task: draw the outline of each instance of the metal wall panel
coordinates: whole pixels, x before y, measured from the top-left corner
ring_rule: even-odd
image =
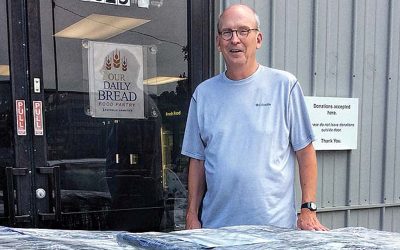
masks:
[[[224,0],[217,6],[216,15],[224,8],[235,3],[242,3],[254,8],[260,17],[264,39],[262,47],[258,52],[257,57],[260,63],[272,67],[289,71],[296,75],[302,86],[305,95],[331,97],[350,97],[359,98],[359,116],[358,149],[342,151],[318,151],[319,174],[318,203],[321,208],[320,218],[330,229],[348,226],[359,226],[390,231],[400,232],[400,226],[394,222],[400,220],[400,89],[399,85],[400,75],[400,18],[396,13],[400,13],[400,1],[394,0],[272,0],[233,1]],[[215,55],[219,63],[215,72],[220,72],[225,68],[221,55]]]

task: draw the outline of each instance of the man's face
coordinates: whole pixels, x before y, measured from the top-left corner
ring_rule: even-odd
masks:
[[[222,53],[228,68],[241,67],[250,67],[256,65],[256,50],[261,47],[262,35],[259,31],[254,30],[250,30],[247,36],[240,36],[240,30],[257,29],[257,24],[254,15],[250,9],[239,7],[234,7],[226,10],[220,20],[219,32],[238,30],[238,32],[233,32],[231,40],[224,40],[220,33],[217,37],[217,43],[219,51]]]

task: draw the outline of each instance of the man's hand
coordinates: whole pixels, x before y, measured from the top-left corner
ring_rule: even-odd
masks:
[[[188,212],[186,216],[186,229],[197,229],[201,228],[201,224],[199,220],[197,215],[193,213],[189,212]]]
[[[299,171],[300,181],[302,193],[302,204],[311,201],[315,201],[317,186],[317,160],[315,151],[311,142],[309,145],[302,149],[296,152],[297,159],[299,164]],[[300,213],[298,217],[297,225],[298,229],[304,230],[325,231],[330,230],[321,224],[318,219],[315,211],[312,211],[306,208],[302,208]]]
[[[301,211],[298,217],[297,224],[298,229],[302,230],[321,231],[328,231],[329,229],[322,225],[319,221],[316,215],[316,212],[310,211],[311,210],[304,208],[306,209],[301,209]]]
[[[190,158],[189,166],[188,181],[188,203],[186,215],[186,229],[196,229],[201,228],[201,224],[198,217],[199,209],[200,205],[206,189],[205,172],[204,161],[196,159]]]

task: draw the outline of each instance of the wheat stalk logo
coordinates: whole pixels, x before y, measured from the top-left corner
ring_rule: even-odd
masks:
[[[128,66],[127,62],[127,58],[125,56],[122,61],[122,69],[123,71],[127,71]]]
[[[111,70],[112,66],[111,62],[111,58],[108,56],[107,56],[106,60],[106,64],[105,67],[106,65],[106,70]]]
[[[113,53],[113,62],[114,68],[119,68],[121,64],[120,63],[121,59],[120,58],[120,52],[116,49],[115,53]]]

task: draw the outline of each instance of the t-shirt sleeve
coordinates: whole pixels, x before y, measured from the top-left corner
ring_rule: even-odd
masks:
[[[201,136],[198,119],[197,100],[193,97],[192,97],[189,108],[188,116],[185,131],[182,147],[181,153],[186,156],[200,160],[205,160],[204,151],[204,145],[202,141]]]
[[[302,90],[298,82],[296,81],[291,90],[289,100],[289,115],[290,137],[290,141],[292,145],[294,152],[302,149],[311,143],[315,138],[305,102]]]

